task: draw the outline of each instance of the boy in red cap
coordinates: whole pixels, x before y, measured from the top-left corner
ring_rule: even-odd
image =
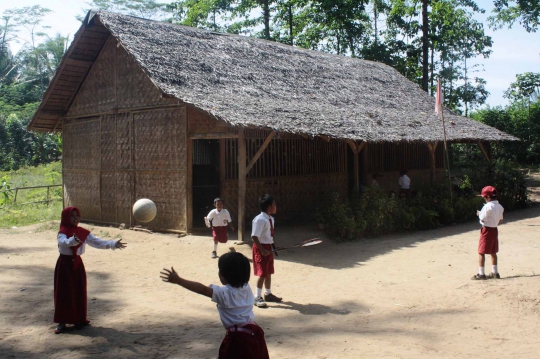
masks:
[[[478,248],[479,258],[479,273],[472,277],[473,280],[498,279],[500,278],[497,267],[498,237],[498,231],[497,227],[503,219],[504,208],[499,203],[497,199],[497,190],[491,186],[487,186],[482,189],[480,196],[484,198],[486,202],[481,211],[477,211],[477,215],[482,226]],[[492,272],[490,275],[486,276],[484,271],[485,259],[485,254],[491,254]]]

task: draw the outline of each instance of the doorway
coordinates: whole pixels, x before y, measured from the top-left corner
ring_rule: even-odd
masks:
[[[204,218],[213,207],[213,202],[214,198],[219,197],[221,192],[220,173],[220,159],[219,148],[220,150],[219,140],[193,140],[193,163],[192,172],[193,176],[192,180],[193,228],[205,227]]]

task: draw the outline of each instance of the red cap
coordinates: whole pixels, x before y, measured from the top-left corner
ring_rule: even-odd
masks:
[[[487,186],[483,188],[480,195],[476,195],[478,196],[485,197],[492,197],[497,196],[497,191],[495,187],[491,186]]]

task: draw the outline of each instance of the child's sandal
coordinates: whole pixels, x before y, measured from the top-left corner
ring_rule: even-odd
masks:
[[[58,324],[54,331],[55,334],[60,334],[64,332],[66,328],[66,325],[64,324]]]
[[[484,275],[477,274],[475,275],[470,279],[475,280],[485,280],[488,278]]]

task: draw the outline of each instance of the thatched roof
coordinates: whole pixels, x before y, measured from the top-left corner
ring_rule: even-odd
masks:
[[[99,37],[104,40],[109,31],[136,61],[163,93],[204,110],[232,125],[269,128],[274,130],[315,136],[322,135],[340,139],[364,140],[369,142],[390,141],[442,141],[441,121],[434,113],[434,99],[394,69],[384,64],[347,57],[326,54],[254,38],[213,32],[132,17],[108,12],[100,11],[88,14],[77,36],[92,31],[94,49],[89,51],[89,41],[74,41],[67,62],[77,53],[81,56],[88,52],[88,63],[99,53]],[[512,136],[488,126],[445,110],[448,141],[502,140],[518,140]],[[47,94],[29,128],[51,130],[56,110],[47,110]],[[56,77],[48,91],[54,93]]]

